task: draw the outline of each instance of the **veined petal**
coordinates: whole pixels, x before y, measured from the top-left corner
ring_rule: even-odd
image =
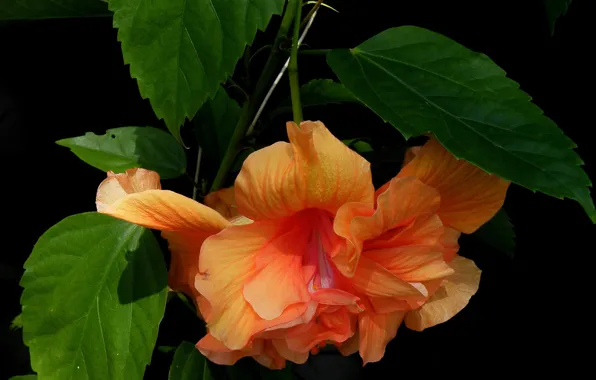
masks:
[[[402,280],[374,261],[364,256],[361,258],[354,277],[350,279],[351,285],[357,290],[370,297],[378,297],[420,298],[425,296],[418,289],[407,282]]]
[[[204,199],[204,203],[209,207],[215,210],[220,213],[223,217],[229,220],[239,215],[237,209],[235,199],[235,192],[233,187],[228,187],[230,188],[221,189],[214,192],[208,194]]]
[[[119,199],[124,197],[128,194],[140,192],[147,190],[156,190],[161,189],[159,173],[141,168],[135,168],[129,169],[124,173],[116,174],[111,171],[107,173],[107,177],[99,186],[96,197],[96,204],[98,212],[101,212],[110,205]]]
[[[258,333],[281,326],[292,325],[293,321],[302,317],[308,310],[308,303],[293,304],[283,308],[283,313],[270,321],[262,319],[244,297],[244,286],[259,274],[258,256],[261,252],[271,248],[270,243],[279,235],[280,226],[277,222],[261,222],[231,226],[204,241],[199,259],[199,273],[195,279],[195,287],[206,299],[211,307],[207,323],[210,333],[227,347],[234,350],[241,349]],[[271,289],[259,295],[266,301]],[[277,284],[276,288],[283,288]]]
[[[411,311],[407,314],[405,322],[407,327],[417,331],[421,331],[425,329],[447,321],[464,308],[468,303],[471,297],[477,292],[480,280],[481,271],[476,266],[473,261],[457,255],[450,264],[454,270],[454,274],[444,279],[441,285],[433,295],[419,309]]]
[[[169,274],[169,286],[175,290],[182,291],[192,296],[194,291],[192,285],[198,270],[198,258],[201,245],[207,237],[230,225],[223,217],[213,210],[193,200],[170,191],[160,190],[159,177],[158,173],[142,169],[131,169],[121,174],[108,173],[108,177],[100,185],[97,192],[96,204],[99,212],[143,226],[163,231],[162,235],[167,239],[172,256]]]
[[[348,247],[344,256],[340,255],[332,259],[345,276],[352,276],[358,262],[358,255],[362,248],[364,241],[379,238],[381,242],[387,242],[386,234],[395,235],[400,227],[406,227],[419,217],[425,215],[430,215],[438,209],[440,200],[437,191],[412,177],[406,178],[395,178],[390,181],[384,192],[377,197],[377,208],[373,210],[360,203],[349,203],[343,206],[338,212],[334,224],[334,228],[337,234],[347,239],[354,248],[351,252]],[[400,243],[391,241],[388,245],[393,246]]]
[[[277,143],[253,153],[246,159],[235,183],[235,194],[239,213],[255,220],[273,219],[291,215],[301,210],[309,208],[323,209],[335,214],[342,205],[348,202],[361,202],[368,203],[372,206],[374,194],[369,163],[332,135],[321,122],[302,122],[300,128],[294,122],[287,122],[287,130],[290,143]]]
[[[280,355],[282,357],[294,363],[299,364],[304,364],[307,360],[309,356],[309,352],[297,352],[289,349],[285,339],[273,339],[271,342],[273,346],[277,351]]]
[[[270,340],[267,340],[264,342],[263,351],[259,354],[252,357],[260,364],[270,369],[275,370],[279,370],[285,368],[286,363],[284,357],[281,356]]]
[[[274,237],[270,236],[266,244],[258,248],[255,258],[255,265],[256,274],[244,285],[243,292],[244,298],[261,318],[271,320],[279,317],[288,306],[298,303],[306,303],[310,301],[310,295],[306,284],[307,280],[302,275],[302,263],[307,241],[304,237],[305,232],[300,224],[295,224],[287,222],[280,225]],[[258,225],[269,222],[254,222]]]
[[[366,312],[358,315],[359,333],[360,340],[359,343],[359,350],[364,364],[371,362],[377,362],[381,360],[384,355],[386,346],[396,335],[398,329],[404,318],[405,312],[396,312],[385,314],[378,314],[370,312]]]
[[[398,175],[399,178],[414,176],[427,185],[436,189],[440,193],[441,201],[438,213],[444,224],[464,233],[471,233],[492,218],[501,207],[504,201],[506,192],[510,182],[495,175],[490,175],[479,168],[463,160],[459,160],[450,153],[436,140],[431,138],[408,164],[404,166]]]
[[[286,341],[289,349],[298,352],[306,353],[319,344],[328,341],[342,342],[345,341],[354,334],[353,320],[355,319],[355,315],[349,313],[346,308],[339,308],[329,312],[319,312],[317,316],[309,324],[297,326],[289,332],[286,337]]]

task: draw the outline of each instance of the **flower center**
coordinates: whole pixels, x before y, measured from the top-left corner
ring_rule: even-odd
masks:
[[[327,212],[319,210],[307,210],[310,211],[308,216],[309,232],[307,245],[305,254],[303,258],[303,264],[305,268],[305,275],[309,278],[308,285],[309,292],[312,293],[320,289],[334,288],[335,284],[335,269],[331,262],[327,252],[330,244],[330,234],[334,234],[331,216]]]

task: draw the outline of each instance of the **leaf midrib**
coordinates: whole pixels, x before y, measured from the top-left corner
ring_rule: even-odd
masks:
[[[467,123],[435,103],[404,82],[399,78],[377,63],[373,60],[365,56],[365,54],[360,54],[361,57],[380,69],[390,76],[394,78],[406,88],[419,97],[447,115],[459,122],[474,133],[482,138],[498,149],[499,149],[507,154],[516,158],[537,169],[569,191],[570,191],[570,194],[576,194],[574,190],[568,187],[556,177],[548,172],[519,156],[505,149],[477,131]],[[486,124],[484,121],[472,120],[482,124]],[[363,72],[364,74],[364,70],[360,62],[358,62]],[[549,194],[550,193],[542,189],[545,193]],[[550,195],[554,195],[551,191]],[[370,84],[367,78],[367,82]]]

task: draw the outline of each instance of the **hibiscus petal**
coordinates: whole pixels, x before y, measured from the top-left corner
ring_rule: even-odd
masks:
[[[282,357],[294,363],[299,364],[304,364],[307,360],[309,356],[309,352],[297,352],[292,350],[291,351],[286,342],[285,339],[274,339],[271,341],[274,347],[280,355]]]
[[[263,340],[256,340],[242,349],[243,350],[230,350],[221,342],[214,338],[211,334],[206,334],[196,345],[197,349],[207,358],[214,363],[222,365],[233,365],[240,359],[244,357],[258,355],[262,353],[264,344]]]
[[[263,351],[259,354],[252,357],[258,362],[258,363],[270,369],[275,370],[279,370],[285,368],[286,363],[284,358],[279,354],[277,350],[274,346],[271,341],[267,340],[264,343]]]
[[[358,315],[359,335],[360,339],[359,344],[359,350],[364,364],[371,362],[377,362],[381,360],[385,352],[385,348],[389,341],[395,337],[398,329],[404,318],[405,312],[397,312],[385,314],[378,314],[370,312],[366,312]]]
[[[381,237],[381,241],[385,241],[383,233],[395,234],[390,230],[410,224],[418,217],[422,215],[429,215],[438,209],[440,200],[437,191],[412,177],[406,178],[395,178],[391,180],[385,191],[377,197],[377,208],[373,212],[363,204],[355,203],[346,204],[339,210],[334,223],[334,228],[337,234],[346,238],[355,248],[351,253],[348,249],[346,256],[339,255],[333,259],[341,272],[350,277],[357,265],[358,254],[361,250],[364,241]],[[390,242],[390,246],[394,246],[400,242]]]
[[[298,352],[306,353],[316,346],[327,341],[344,342],[354,334],[353,320],[355,316],[350,314],[345,308],[339,308],[330,312],[324,312],[320,313],[308,324],[298,326],[290,331],[285,338],[289,349]]]
[[[324,209],[334,214],[346,202],[364,202],[372,205],[374,194],[369,163],[332,135],[321,122],[302,122],[299,128],[294,122],[287,122],[287,130],[290,143],[277,143],[253,153],[246,159],[235,183],[235,194],[239,213],[255,220],[273,219],[290,215],[306,208]]]
[[[431,327],[449,320],[466,306],[471,298],[477,291],[479,286],[481,271],[476,266],[473,261],[457,255],[450,264],[454,270],[454,274],[444,279],[437,291],[419,309],[411,311],[407,314],[405,322],[407,327],[420,332],[426,328]]]
[[[230,188],[221,189],[217,191],[210,193],[204,198],[204,202],[207,206],[212,208],[221,214],[225,218],[229,220],[239,215],[238,214],[235,199],[235,192],[233,187],[228,187]]]
[[[245,284],[243,290],[244,297],[260,317],[267,320],[278,318],[288,306],[297,303],[306,303],[310,301],[310,295],[306,285],[306,281],[302,275],[302,262],[306,244],[301,244],[301,236],[303,232],[301,228],[290,223],[283,223],[274,236],[270,236],[268,241],[263,246],[259,247],[256,256],[256,275]],[[257,226],[266,222],[254,222]]]
[[[495,175],[491,175],[464,160],[459,160],[450,153],[435,139],[431,139],[423,146],[415,157],[398,174],[399,178],[414,176],[426,184],[438,190],[441,198],[441,203],[438,213],[444,224],[465,233],[471,233],[492,218],[501,207],[504,201],[506,192],[510,182]]]
[[[211,334],[230,349],[240,349],[245,346],[252,337],[262,331],[286,324],[302,316],[307,309],[307,304],[296,304],[283,308],[283,312],[279,317],[272,320],[263,320],[255,311],[243,294],[244,286],[258,274],[258,256],[261,251],[268,248],[272,240],[279,235],[280,227],[277,222],[256,222],[251,224],[232,226],[209,238],[203,243],[199,260],[199,272],[195,280],[195,288],[208,300],[211,307],[210,314],[207,324]],[[271,289],[264,293],[260,294],[261,299],[267,300]]]
[[[124,173],[116,174],[113,172],[108,172],[107,177],[99,186],[96,197],[96,203],[97,209],[100,213],[111,204],[128,194],[149,190],[154,190],[161,189],[159,173],[141,168],[135,168],[129,169]]]
[[[420,291],[406,281],[402,280],[374,261],[368,258],[363,256],[360,260],[358,267],[354,276],[351,280],[351,285],[357,290],[370,297],[385,297],[416,298],[425,297]]]

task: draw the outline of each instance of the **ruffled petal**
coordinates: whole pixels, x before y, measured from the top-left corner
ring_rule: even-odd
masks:
[[[101,212],[110,205],[119,199],[129,194],[140,192],[147,190],[156,190],[161,189],[159,173],[141,168],[135,168],[129,169],[124,173],[116,174],[111,171],[107,173],[107,177],[99,186],[96,197],[96,204],[98,212]]]
[[[301,210],[309,208],[323,209],[335,214],[342,205],[348,202],[361,202],[368,203],[372,206],[374,194],[369,163],[333,136],[321,122],[302,122],[299,128],[294,122],[287,122],[287,128],[290,144],[279,142],[251,154],[245,161],[235,183],[235,195],[239,213],[255,220],[274,219],[291,215]]]
[[[370,297],[382,297],[414,299],[426,297],[421,291],[411,284],[401,279],[394,275],[382,266],[369,258],[362,256],[354,277],[350,279],[351,285],[357,290]]]
[[[289,349],[298,352],[306,353],[316,346],[327,341],[344,342],[354,334],[354,323],[355,315],[350,314],[346,308],[337,308],[329,312],[319,312],[317,316],[308,324],[297,326],[287,333],[286,340]],[[325,306],[319,309],[325,310]]]
[[[224,345],[210,334],[206,334],[196,345],[197,349],[207,358],[214,363],[221,365],[233,365],[240,359],[244,357],[260,355],[263,351],[264,344],[263,340],[256,340],[242,349],[240,350],[230,350]]]
[[[309,356],[309,352],[297,352],[289,349],[285,339],[274,339],[271,341],[274,347],[280,355],[282,357],[294,363],[299,364],[304,364],[307,360]]]
[[[450,264],[454,270],[454,274],[444,279],[441,285],[431,297],[419,309],[411,311],[407,314],[405,322],[407,327],[416,331],[420,331],[444,322],[450,319],[464,308],[468,303],[471,297],[477,292],[479,285],[481,273],[472,260],[467,259],[457,255]]]
[[[358,315],[359,337],[359,350],[364,364],[380,361],[384,355],[386,346],[396,335],[398,329],[404,318],[405,312],[397,312],[386,314],[378,314],[370,312],[366,312]]]
[[[450,153],[436,140],[431,138],[408,164],[404,166],[398,175],[399,178],[414,176],[427,185],[436,189],[440,193],[441,201],[438,213],[444,224],[464,233],[471,233],[492,218],[502,206],[504,201],[509,182],[495,175],[488,174],[481,169],[463,160],[459,160]]]
[[[260,364],[270,369],[275,370],[279,370],[285,368],[286,363],[284,358],[280,355],[270,340],[267,340],[264,342],[263,351],[259,354],[252,357]]]

